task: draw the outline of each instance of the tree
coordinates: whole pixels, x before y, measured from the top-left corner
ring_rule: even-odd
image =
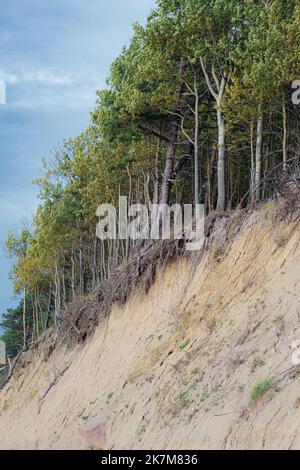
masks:
[[[226,204],[225,173],[226,149],[226,134],[225,116],[222,108],[225,96],[235,64],[232,59],[232,55],[237,47],[244,41],[246,26],[243,13],[243,2],[220,0],[199,1],[195,0],[185,0],[185,4],[183,29],[188,32],[188,44],[193,61],[200,63],[207,87],[215,102],[217,118],[218,134],[218,192],[217,211],[224,211]]]
[[[29,247],[32,239],[30,231],[26,222],[19,235],[14,235],[11,231],[8,235],[6,242],[6,247],[8,251],[9,256],[17,258],[18,262],[22,262],[27,256]],[[26,349],[27,341],[26,318],[26,286],[28,280],[24,279],[22,284],[23,290],[23,345]],[[12,273],[13,277],[17,277],[17,268]]]

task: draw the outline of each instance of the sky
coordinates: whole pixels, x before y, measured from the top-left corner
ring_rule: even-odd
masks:
[[[0,315],[17,303],[9,276],[11,262],[5,253],[4,244],[8,230],[19,230],[22,220],[31,219],[38,204],[38,188],[31,182],[42,175],[42,158],[49,158],[53,149],[64,139],[77,135],[86,127],[89,121],[89,115],[95,105],[95,91],[104,87],[111,63],[129,41],[132,34],[132,24],[136,21],[143,23],[155,4],[153,0],[0,0],[0,79],[6,83],[6,105],[0,106]]]

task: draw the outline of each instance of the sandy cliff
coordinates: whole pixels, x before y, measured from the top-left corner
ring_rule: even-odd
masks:
[[[42,345],[33,354],[33,362],[19,366],[9,384],[0,393],[0,449],[88,449],[90,445],[79,433],[79,427],[91,422],[105,423],[105,448],[124,449],[205,449],[218,448],[225,449],[300,448],[300,368],[293,366],[291,344],[300,338],[300,221],[281,219],[272,203],[264,206],[259,211],[233,222],[225,232],[222,221],[215,227],[214,236],[201,258],[186,258],[171,263],[160,273],[147,295],[138,289],[124,307],[114,306],[111,314],[85,343],[70,349],[63,344],[47,358]]]

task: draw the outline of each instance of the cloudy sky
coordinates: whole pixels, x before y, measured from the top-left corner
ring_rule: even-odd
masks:
[[[120,51],[123,45],[127,44],[132,33],[132,23],[136,21],[143,22],[154,5],[155,0],[9,0],[0,0],[0,80],[6,81],[7,95],[7,104],[0,107],[0,255],[0,314],[15,303],[9,276],[10,262],[6,258],[3,246],[8,230],[17,229],[22,219],[31,217],[38,203],[36,187],[31,184],[32,180],[41,175],[41,159],[48,156],[57,143],[80,132],[88,124],[89,116],[95,101],[95,90],[104,87],[110,64]]]

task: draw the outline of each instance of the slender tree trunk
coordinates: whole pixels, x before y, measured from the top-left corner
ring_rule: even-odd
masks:
[[[162,213],[161,206],[168,204],[169,202],[175,165],[176,149],[176,145],[178,136],[179,128],[179,117],[174,117],[170,123],[169,140],[166,159],[165,167],[161,189],[161,193],[159,203],[160,208],[158,215],[158,220],[159,222]],[[178,110],[181,106],[182,96],[184,89],[182,82],[177,91],[177,97],[173,112],[172,114],[178,114]],[[179,76],[182,77],[183,72],[185,67],[184,64],[180,64]]]
[[[251,170],[250,189],[250,196],[251,200],[250,200],[252,207],[254,202],[255,184],[255,168],[254,149],[254,145],[253,141],[254,135],[254,124],[252,120],[250,128],[250,138],[251,158]]]
[[[76,292],[75,285],[76,284],[75,277],[75,262],[74,255],[74,251],[72,248],[71,263],[72,267],[71,268],[71,281],[72,297],[74,300]]]
[[[150,210],[151,202],[149,187],[150,181],[150,176],[149,172],[147,175],[144,171],[143,173],[144,181],[144,203],[146,206],[148,211]]]
[[[204,201],[205,207],[205,215],[207,215],[210,213],[211,195],[211,189],[210,170],[210,160],[208,156],[206,166],[207,178],[205,186],[205,203]]]
[[[158,204],[159,200],[159,166],[161,147],[161,139],[157,137],[157,145],[155,157],[155,161],[154,178],[153,200],[153,204]]]
[[[129,163],[126,167],[127,172],[128,176],[129,184],[129,188],[128,205],[127,212],[132,204],[133,197],[132,196],[132,180],[131,167]],[[126,242],[125,259],[127,260],[129,259],[130,249],[130,239],[128,233],[127,235]],[[128,219],[128,214],[127,217]]]
[[[261,197],[261,190],[260,186],[261,182],[262,157],[262,145],[263,137],[262,133],[263,129],[263,122],[262,107],[260,104],[259,109],[259,115],[257,123],[257,129],[256,152],[256,162],[255,185],[255,201],[258,203]]]
[[[162,184],[161,190],[161,194],[159,204],[161,205],[169,203],[170,189],[171,189],[173,173],[174,169],[176,152],[176,144],[178,132],[178,123],[176,119],[171,124],[170,141],[168,146],[165,167]]]
[[[283,171],[286,172],[287,168],[288,155],[287,146],[288,133],[287,124],[287,114],[286,110],[285,95],[283,91],[282,107],[283,117]]]
[[[58,260],[55,265],[55,322],[56,324],[58,319],[59,319],[61,311],[61,298],[60,279],[59,275]]]
[[[97,236],[94,237],[93,252],[92,273],[92,287],[93,291],[95,289],[98,282],[97,265],[97,253],[98,241]]]
[[[36,329],[36,321],[35,308],[35,304],[33,301],[32,306],[32,327],[31,338],[31,342],[33,345],[35,341]]]
[[[35,319],[36,329],[36,339],[38,339],[39,335],[39,327],[38,310],[38,290],[36,286],[35,288],[34,298],[35,308],[35,313],[36,321]]]
[[[155,215],[154,227],[153,228],[157,236],[160,232],[160,228],[164,219],[166,215],[167,206],[170,201],[170,194],[173,181],[173,176],[175,167],[176,145],[178,133],[178,121],[175,119],[171,124],[171,128],[169,136],[169,142],[168,146],[164,172],[163,177],[161,188],[160,198],[157,212]]]
[[[218,188],[217,211],[222,213],[225,209],[226,205],[225,178],[225,160],[226,156],[225,135],[225,118],[218,105],[217,115],[218,121],[218,169],[217,173],[218,181]]]
[[[67,302],[66,288],[65,277],[65,270],[64,268],[65,262],[64,260],[63,264],[61,280],[62,286],[62,301],[63,309],[66,304]]]
[[[47,315],[44,327],[44,330],[46,330],[49,326],[50,317],[51,313],[52,295],[52,284],[50,281],[49,290],[49,295],[48,302]]]
[[[101,242],[101,254],[102,270],[103,272],[102,279],[106,279],[108,276],[107,277],[106,263],[105,265],[106,259],[105,246],[105,242],[103,239]]]
[[[215,190],[215,173],[214,168],[217,156],[216,148],[213,146],[211,150],[211,157],[209,161],[208,162],[208,213],[215,209],[215,200],[214,196]]]
[[[27,345],[27,340],[26,323],[26,285],[24,285],[23,296],[23,344],[25,350]]]
[[[176,145],[178,133],[178,122],[176,119],[171,123],[171,127],[169,135],[169,141],[166,158],[165,166],[161,188],[158,209],[154,216],[152,231],[157,235],[159,234],[162,223],[166,214],[167,206],[170,200],[170,193],[173,181],[173,176],[175,168]]]
[[[264,181],[262,189],[262,197],[265,198],[266,196],[266,192],[267,184],[266,175],[268,174],[269,170],[269,151],[270,141],[270,137],[268,137],[268,140],[266,150],[266,155],[264,167]]]
[[[197,85],[195,82],[195,129],[194,152],[194,186],[195,196],[194,194],[195,207],[200,204],[200,190],[199,167],[199,95],[197,87]]]
[[[79,293],[81,297],[84,293],[84,263],[83,244],[83,238],[81,235],[80,239],[79,256]]]
[[[225,172],[226,147],[225,136],[225,118],[221,108],[227,84],[228,78],[224,75],[218,78],[213,63],[211,71],[212,79],[210,78],[206,68],[205,61],[200,57],[201,66],[208,88],[216,103],[217,111],[218,133],[218,168],[217,173],[218,187],[217,210],[219,212],[223,212],[226,207],[226,195]],[[212,78],[214,82],[213,85]]]

